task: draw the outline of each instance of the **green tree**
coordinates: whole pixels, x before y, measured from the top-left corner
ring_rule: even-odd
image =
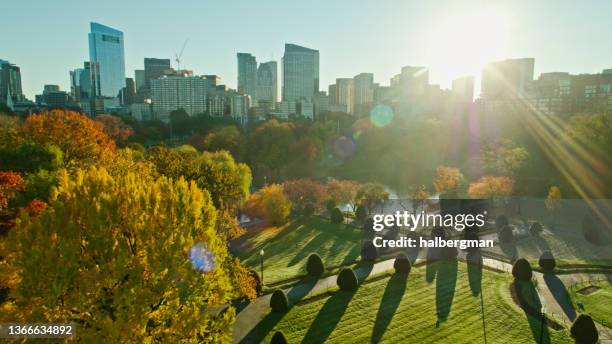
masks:
[[[75,322],[80,324],[78,336],[84,342],[230,342],[234,311],[232,307],[218,314],[213,309],[226,304],[239,295],[225,266],[230,257],[225,244],[216,234],[214,227],[216,213],[208,192],[198,188],[195,182],[177,181],[162,177],[154,181],[143,179],[132,173],[113,177],[103,169],[92,168],[86,171],[76,169],[72,178],[65,170],[59,173],[59,184],[51,198],[49,209],[34,219],[24,214],[1,248],[5,261],[0,267],[4,286],[11,287],[9,301],[0,306],[0,321],[37,322]]]

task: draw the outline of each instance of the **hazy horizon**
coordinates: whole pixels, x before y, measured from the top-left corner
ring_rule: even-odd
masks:
[[[69,71],[80,67],[88,58],[87,36],[90,22],[98,22],[123,31],[125,39],[126,77],[134,77],[134,70],[143,68],[143,57],[170,58],[175,68],[174,56],[181,48],[185,40],[189,40],[182,59],[182,67],[193,70],[197,74],[218,74],[223,84],[236,88],[236,52],[245,52],[254,54],[259,62],[281,59],[285,42],[320,50],[320,89],[325,90],[338,77],[352,77],[363,72],[374,73],[375,82],[385,85],[404,65],[422,65],[430,68],[430,82],[449,89],[452,79],[467,75],[476,76],[476,96],[478,96],[480,70],[484,63],[507,58],[535,57],[535,77],[544,72],[597,73],[606,68],[612,68],[612,46],[606,44],[612,23],[606,15],[612,12],[612,1],[591,1],[586,3],[547,1],[532,3],[527,1],[497,2],[471,1],[459,3],[444,1],[435,3],[388,1],[383,4],[372,2],[325,2],[293,3],[270,1],[253,3],[240,1],[217,3],[190,1],[179,4],[158,1],[106,2],[103,7],[92,1],[62,1],[50,3],[25,0],[3,4],[8,14],[0,34],[0,57],[21,67],[23,90],[29,99],[42,92],[43,84],[59,84],[63,90],[69,90]],[[584,25],[583,18],[589,18],[589,25]]]

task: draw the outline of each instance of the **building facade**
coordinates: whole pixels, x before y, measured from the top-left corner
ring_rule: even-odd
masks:
[[[301,99],[312,100],[315,93],[319,91],[319,52],[315,50],[293,44],[285,44],[285,49],[282,61],[283,70],[282,101],[296,101]]]
[[[278,100],[278,65],[276,61],[268,61],[270,62],[261,63],[258,68],[257,75],[257,85],[256,98],[258,106],[264,108],[269,111],[275,108],[276,103]]]
[[[208,83],[205,77],[199,76],[193,76],[186,73],[180,75],[166,75],[160,78],[151,80],[151,98],[153,113],[156,118],[167,121],[170,113],[175,110],[182,109],[191,116],[201,114],[206,112]]]
[[[101,24],[92,22],[90,25],[91,32],[89,34],[89,52],[92,74],[92,80],[93,92],[95,96],[108,97],[118,97],[119,93],[125,86],[125,72],[124,41],[123,32]]]
[[[238,68],[237,73],[237,91],[242,94],[251,96],[255,98],[257,90],[258,74],[257,63],[256,59],[252,54],[246,53],[237,53],[237,64]]]

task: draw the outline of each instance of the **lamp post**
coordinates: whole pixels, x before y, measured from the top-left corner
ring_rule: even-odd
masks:
[[[262,248],[260,251],[260,257],[261,275],[261,281],[262,287],[264,284],[264,261],[263,259],[264,255],[264,251]]]

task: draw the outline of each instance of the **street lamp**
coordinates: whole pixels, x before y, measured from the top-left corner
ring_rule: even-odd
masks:
[[[262,287],[264,284],[264,261],[263,259],[264,255],[264,251],[262,248],[259,253],[260,253],[260,257],[261,275],[261,281]]]

